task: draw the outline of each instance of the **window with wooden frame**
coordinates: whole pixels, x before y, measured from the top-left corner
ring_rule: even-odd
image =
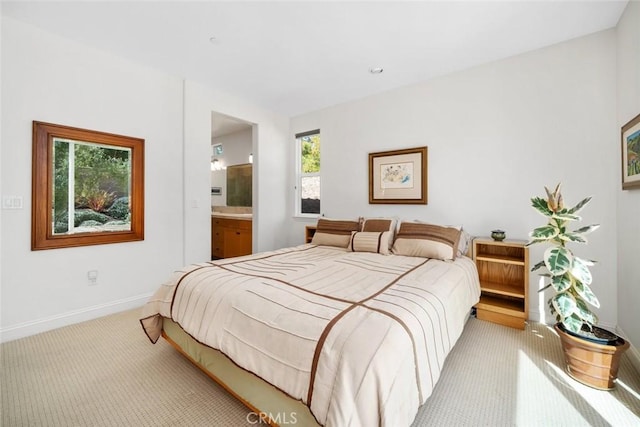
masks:
[[[33,121],[32,205],[32,250],[38,250],[134,241],[144,240],[144,139],[136,138],[48,123]]]

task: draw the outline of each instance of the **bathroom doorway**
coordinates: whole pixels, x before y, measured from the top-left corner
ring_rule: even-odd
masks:
[[[254,246],[253,231],[253,201],[257,199],[256,194],[257,188],[253,174],[255,134],[255,124],[217,112],[211,112],[211,156],[210,160],[211,170],[210,174],[211,188],[211,243],[212,259],[250,254]]]

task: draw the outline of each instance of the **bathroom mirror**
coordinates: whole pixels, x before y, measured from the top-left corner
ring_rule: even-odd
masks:
[[[227,180],[227,206],[252,206],[252,164],[241,164],[239,165],[228,166],[226,170]]]

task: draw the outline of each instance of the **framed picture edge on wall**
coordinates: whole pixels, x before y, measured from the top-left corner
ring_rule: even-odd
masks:
[[[424,146],[415,148],[369,153],[369,204],[427,204],[428,189],[427,184],[428,169],[427,168],[428,148]],[[393,176],[388,175],[392,172]]]
[[[622,190],[636,189],[640,188],[640,113],[621,127],[621,160]],[[634,172],[630,174],[633,169]]]

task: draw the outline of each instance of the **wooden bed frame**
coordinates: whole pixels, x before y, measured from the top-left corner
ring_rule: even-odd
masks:
[[[164,318],[162,336],[165,340],[199,369],[247,407],[263,423],[267,423],[273,427],[279,427],[278,421],[290,424],[294,423],[299,425],[321,427],[305,404],[301,400],[296,400],[256,375],[240,367],[219,351],[199,343],[185,332],[179,325],[170,319]],[[465,319],[465,323],[472,316],[470,315]]]
[[[165,340],[197,367],[242,403],[252,412],[257,415],[252,419],[277,427],[279,423],[309,426],[320,426],[306,405],[301,400],[296,400],[254,374],[240,367],[219,351],[199,343],[190,336],[176,323],[170,319],[164,318],[162,335]]]

